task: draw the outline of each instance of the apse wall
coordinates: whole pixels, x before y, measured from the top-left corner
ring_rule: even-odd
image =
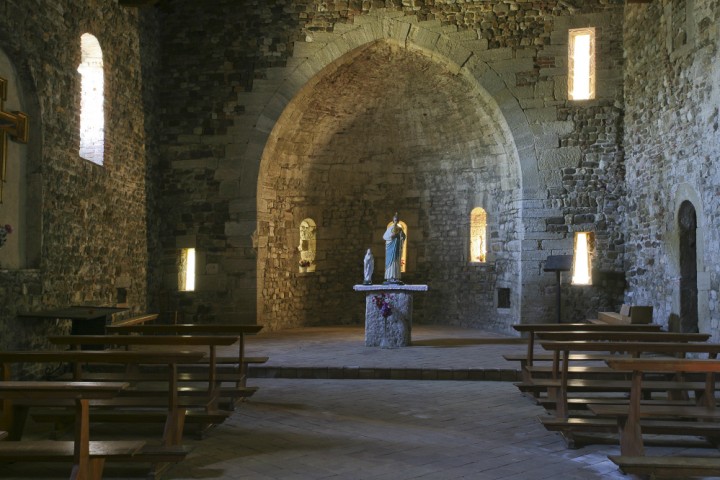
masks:
[[[574,320],[596,315],[597,310],[620,308],[625,285],[621,198],[624,193],[622,54],[623,6],[597,1],[576,8],[567,2],[441,2],[413,7],[347,2],[254,2],[241,6],[227,0],[207,4],[178,0],[159,6],[162,59],[159,71],[161,122],[159,177],[161,256],[165,290],[177,289],[177,250],[194,245],[199,253],[197,291],[173,293],[171,301],[191,319],[260,322],[272,329],[318,322],[324,311],[337,312],[348,298],[328,293],[328,288],[348,290],[360,278],[362,257],[396,209],[424,236],[408,241],[418,270],[408,272],[408,280],[441,284],[422,299],[423,321],[460,324],[510,331],[510,323],[555,320],[555,275],[542,270],[548,256],[572,253],[574,231],[594,232],[594,286],[574,288],[563,275],[563,320]],[[386,94],[380,104],[377,87],[365,95],[361,85],[329,84],[318,90],[316,84],[333,81],[325,69],[350,52],[370,52],[385,41],[413,54],[430,69],[445,68],[445,73],[428,75],[451,82],[459,92],[434,91],[421,97],[456,99],[472,92],[479,103],[473,115],[444,125],[434,104],[422,116],[420,97],[412,97],[413,81],[423,86],[423,72],[417,70],[411,82],[398,70],[384,70],[389,93],[403,86],[403,96]],[[469,227],[469,207],[487,198],[495,210],[496,241],[511,260],[506,267],[465,265],[460,241]],[[597,96],[593,101],[568,101],[568,29],[595,26],[597,33]],[[326,207],[339,198],[326,166],[336,161],[337,176],[352,182],[363,173],[379,184],[378,165],[383,164],[394,179],[365,201],[358,186],[336,210]],[[299,224],[306,216],[316,221],[318,252],[343,259],[330,261],[319,258],[314,272],[299,272],[297,262]],[[394,107],[401,128],[388,127],[403,148],[375,153],[373,139],[353,136],[353,126],[371,134],[372,112],[385,112],[384,125]],[[330,314],[322,322],[358,322],[362,314],[362,298],[340,315]],[[433,141],[416,160],[408,155],[418,149],[402,138],[414,132],[429,134]],[[346,124],[323,123],[334,115],[338,104],[355,109]],[[385,192],[405,184],[411,187],[394,208]],[[509,157],[496,164],[482,160],[482,150],[492,144],[493,155]],[[484,119],[493,118],[499,138],[487,141]],[[498,291],[509,295],[509,314],[498,311]],[[348,166],[347,157],[358,163],[364,150],[372,153],[358,171]],[[398,59],[391,49],[371,56],[391,64]],[[322,92],[301,112],[305,91]],[[431,227],[445,222],[440,240],[432,237]],[[443,247],[454,242],[453,254],[446,260]],[[320,248],[326,239],[342,252]],[[264,174],[281,164],[286,170]],[[432,136],[439,125],[444,138]],[[490,307],[491,315],[474,314]],[[361,55],[347,65],[364,62]],[[354,101],[338,96],[346,91]],[[459,140],[449,151],[441,148]],[[497,212],[511,212],[501,220]],[[321,206],[312,208],[315,197]]]
[[[716,1],[697,0],[684,2],[653,2],[648,5],[627,5],[624,34],[627,53],[625,80],[626,113],[625,118],[628,190],[626,209],[628,213],[627,267],[629,286],[626,298],[628,302],[652,305],[655,309],[655,321],[678,328],[681,310],[681,270],[679,212],[681,204],[686,201],[692,204],[697,216],[696,272],[698,324],[700,331],[712,333],[717,341],[720,322],[718,298],[720,264],[717,257],[720,234],[716,227],[720,210],[718,159],[720,155],[718,108],[720,104],[720,74],[718,46],[718,24],[720,9]]]
[[[296,326],[326,324],[355,324],[364,322],[364,295],[353,292],[353,285],[362,282],[362,260],[368,247],[376,257],[374,283],[382,283],[385,257],[383,234],[396,211],[407,227],[405,283],[428,284],[430,292],[415,296],[414,322],[488,327],[496,323],[496,286],[499,277],[515,291],[519,291],[519,255],[510,248],[518,242],[516,201],[520,196],[519,164],[511,143],[505,136],[497,109],[484,104],[471,81],[419,52],[381,40],[347,53],[317,75],[317,80],[296,95],[274,127],[263,156],[258,198],[259,274],[264,323],[269,326]],[[490,255],[483,262],[470,258],[470,212],[479,206],[488,213],[488,225],[482,236]],[[315,262],[309,272],[298,271],[299,226],[304,218],[313,219],[316,231]],[[467,296],[467,286],[472,286],[475,295]]]

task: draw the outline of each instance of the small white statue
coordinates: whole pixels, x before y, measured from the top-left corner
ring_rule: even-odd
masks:
[[[372,285],[372,277],[374,269],[374,258],[372,254],[371,249],[368,249],[366,254],[364,258],[364,285]]]

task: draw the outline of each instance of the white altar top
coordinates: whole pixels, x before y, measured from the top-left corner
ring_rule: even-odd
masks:
[[[417,285],[407,284],[403,285],[397,284],[390,284],[386,285],[382,284],[374,284],[370,285],[358,284],[359,285],[354,285],[353,289],[356,291],[366,292],[387,291],[428,291],[428,285],[416,284]]]

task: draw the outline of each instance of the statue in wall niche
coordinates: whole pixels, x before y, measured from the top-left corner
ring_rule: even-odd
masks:
[[[372,285],[372,277],[374,269],[374,258],[372,254],[371,249],[368,249],[364,258],[364,285]]]
[[[396,212],[393,218],[392,224],[388,227],[383,236],[386,243],[386,250],[384,284],[402,284],[401,277],[403,244],[406,238],[405,233],[399,223],[398,213]]]

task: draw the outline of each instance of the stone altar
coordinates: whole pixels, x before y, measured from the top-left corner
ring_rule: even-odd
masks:
[[[397,347],[410,346],[411,340],[413,297],[413,292],[423,292],[428,290],[427,285],[354,285],[353,290],[366,293],[365,330],[365,346],[380,346],[384,336],[388,347]],[[384,295],[391,305],[392,314],[385,320],[375,302],[374,297]]]

